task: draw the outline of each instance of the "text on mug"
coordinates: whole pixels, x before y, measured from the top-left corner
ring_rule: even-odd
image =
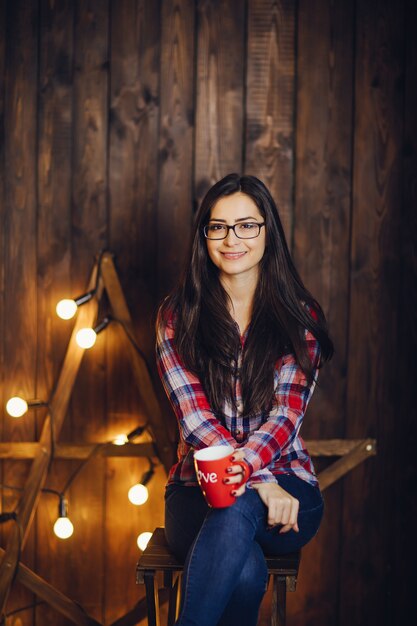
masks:
[[[198,470],[198,479],[203,481],[204,482],[208,483],[208,482],[212,483],[216,483],[217,481],[217,474],[214,472],[209,472],[205,473],[200,470]]]

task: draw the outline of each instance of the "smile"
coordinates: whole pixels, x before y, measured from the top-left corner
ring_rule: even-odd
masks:
[[[224,253],[223,252],[221,253],[224,258],[228,260],[236,260],[241,258],[247,253],[245,252],[240,252],[230,253],[232,252]]]

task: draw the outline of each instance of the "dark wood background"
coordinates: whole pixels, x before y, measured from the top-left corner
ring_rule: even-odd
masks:
[[[417,292],[416,215],[417,8],[414,0],[77,0],[0,0],[0,213],[1,225],[0,336],[1,394],[4,400],[16,393],[44,399],[50,395],[64,355],[73,322],[58,321],[53,310],[58,299],[83,293],[95,254],[105,246],[115,253],[118,270],[144,351],[153,360],[152,318],[158,302],[178,277],[195,208],[210,184],[230,171],[253,173],[264,180],[277,200],[296,262],[305,282],[325,308],[336,347],[334,360],[323,372],[302,431],[305,438],[377,438],[378,453],[326,491],[326,514],[318,537],[304,550],[298,592],[289,596],[289,626],[351,626],[407,623],[412,615],[411,583],[413,558],[416,414],[414,406]],[[143,591],[135,586],[136,535],[163,522],[164,471],[159,467],[150,487],[150,500],[138,509],[127,501],[126,492],[147,467],[146,460],[95,459],[84,468],[69,491],[70,515],[76,529],[71,540],[57,541],[51,530],[57,511],[55,498],[43,494],[22,560],[83,606],[106,625],[131,608]],[[83,359],[61,441],[106,441],[146,420],[126,356],[126,340],[119,328],[110,325]],[[17,420],[1,414],[2,441],[35,441],[44,414],[40,411]],[[60,626],[68,623],[44,604],[9,616],[8,625]],[[1,483],[22,486],[28,471],[28,461],[3,461]],[[47,485],[60,490],[77,463],[55,460]],[[35,602],[32,595],[15,583],[7,608],[8,613]],[[2,490],[2,509],[9,510],[17,503],[18,493]],[[5,546],[8,525],[1,526],[0,541]]]

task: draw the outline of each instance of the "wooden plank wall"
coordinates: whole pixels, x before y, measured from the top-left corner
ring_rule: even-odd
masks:
[[[17,2],[6,6],[5,74],[4,111],[4,196],[5,206],[3,210],[4,245],[3,249],[4,303],[5,326],[3,340],[4,398],[15,390],[28,397],[34,397],[36,389],[37,311],[37,252],[34,244],[37,225],[37,199],[36,195],[37,177],[37,90],[38,58],[37,49],[39,16],[36,6],[24,6],[24,2]],[[27,440],[36,436],[37,429],[33,416],[29,421],[3,420],[2,435],[6,441]],[[3,464],[2,482],[6,484],[23,484],[27,475],[28,465],[23,462],[11,461]],[[10,610],[32,603],[33,596],[26,590],[17,586],[9,604]],[[36,535],[32,533],[21,556],[30,568],[35,565]],[[18,492],[3,491],[4,509],[11,510],[18,501]],[[22,613],[23,619],[30,620],[31,611]]]
[[[54,310],[56,301],[66,296],[69,285],[72,291],[71,250],[71,213],[73,124],[73,65],[74,61],[73,30],[73,10],[71,2],[63,2],[54,10],[47,1],[41,3],[39,36],[42,40],[39,62],[38,131],[38,209],[37,232],[38,296],[37,379],[37,397],[47,398],[57,378],[72,325],[58,320]],[[51,529],[57,516],[57,498],[51,495],[40,497],[36,519],[36,537],[39,547],[36,554],[36,571],[61,589],[66,589],[71,583],[71,569],[62,567],[61,560],[70,561],[72,552],[70,543],[59,543]],[[55,462],[47,484],[50,488],[60,490],[74,467],[72,463]],[[36,609],[34,623],[44,620],[51,624],[56,616],[55,610],[43,605]],[[62,433],[63,440],[70,439],[70,418],[66,419]],[[29,623],[32,616],[29,610],[24,624]],[[70,510],[71,519],[76,511]]]
[[[151,322],[157,287],[156,262],[157,223],[158,157],[160,32],[159,3],[139,2],[132,0],[111,3],[110,59],[109,194],[111,205],[109,216],[109,245],[115,254],[120,272],[134,288],[125,294],[136,324],[141,346],[151,362],[153,354]],[[105,553],[103,610],[105,619],[110,623],[119,617],[144,591],[136,589],[127,563],[132,563],[137,534],[148,530],[151,520],[164,522],[160,504],[163,476],[149,484],[150,497],[145,514],[132,505],[126,507],[126,495],[129,489],[149,467],[146,459],[107,459],[106,464],[106,484]],[[130,431],[147,419],[142,408],[139,394],[129,375],[129,364],[126,355],[127,340],[121,327],[110,326],[107,343],[107,436]],[[156,514],[150,507],[158,506]],[[137,277],[142,282],[137,286]]]
[[[353,47],[353,3],[330,3],[325,0],[318,3],[300,2],[298,20],[297,86],[295,213],[294,222],[294,257],[303,277],[326,311],[336,349],[334,358],[322,377],[310,410],[312,416],[307,425],[309,436],[319,438],[345,437],[346,409],[347,331],[349,300],[349,263],[351,196],[352,127]],[[310,573],[303,569],[300,587],[307,608],[299,622],[333,624],[338,610],[338,595],[342,581],[340,577],[339,562],[342,539],[340,528],[343,505],[343,485],[340,481],[326,492],[326,510],[319,541],[312,542],[306,550],[310,562],[315,564]],[[291,606],[298,606],[298,598],[291,598]],[[309,577],[308,583],[303,585],[305,574]]]
[[[403,149],[403,174],[404,178],[403,199],[403,209],[400,230],[401,249],[400,251],[401,265],[399,344],[402,358],[399,362],[399,380],[408,381],[409,372],[415,372],[415,347],[417,343],[417,330],[415,322],[415,312],[417,308],[417,256],[416,252],[417,230],[417,152],[416,147],[417,125],[417,117],[414,113],[417,109],[417,47],[415,43],[415,25],[417,21],[417,4],[408,0],[405,12],[405,69]],[[395,549],[393,571],[399,571],[403,555],[407,555],[410,551],[408,540],[411,536],[414,520],[417,514],[417,499],[414,494],[415,466],[415,456],[412,448],[415,437],[415,396],[412,384],[406,384],[402,386],[401,403],[401,421],[404,432],[412,435],[404,437],[403,464],[397,464],[394,471],[395,482],[404,486],[396,492],[395,506],[405,513],[395,516],[394,525]],[[410,609],[409,586],[403,584],[397,577],[393,594],[397,602],[399,623],[407,620]],[[406,575],[410,577],[411,565],[406,570]],[[402,436],[397,435],[397,442]]]
[[[112,249],[143,351],[153,361],[152,321],[159,299],[170,289],[180,271],[195,209],[210,184],[230,171],[253,173],[268,183],[278,203],[288,239],[303,279],[325,308],[336,349],[334,360],[324,371],[304,425],[305,438],[376,437],[379,453],[326,491],[326,514],[318,537],[304,550],[298,592],[288,597],[288,622],[291,626],[401,625],[410,617],[411,599],[406,587],[412,571],[409,543],[417,508],[413,497],[416,419],[412,384],[417,298],[416,223],[416,66],[417,14],[414,0],[92,0],[71,2],[67,0],[0,0],[0,380],[2,401],[14,393],[47,399],[58,373],[73,323],[56,320],[54,305],[62,296],[82,294],[95,256],[103,246]],[[58,504],[53,496],[43,495],[23,557],[24,562],[81,604],[99,621],[109,624],[133,606],[142,593],[134,583],[137,533],[162,524],[164,472],[159,466],[150,487],[150,500],[139,509],[127,502],[126,492],[147,467],[146,459],[92,459],[69,489],[70,513],[76,533],[65,543],[51,534]],[[126,339],[120,327],[111,324],[84,359],[61,440],[99,442],[129,431],[147,420],[126,356]],[[6,611],[29,607],[8,617],[7,625],[65,626],[68,622],[45,605],[31,607],[34,597],[15,584]],[[2,440],[29,441],[37,438],[44,415],[42,411],[14,421],[1,410]],[[27,461],[1,463],[1,483],[22,486],[29,467]],[[47,485],[61,490],[78,463],[55,460]],[[10,510],[17,503],[18,493],[2,489],[1,510]],[[267,598],[259,624],[267,625]],[[8,528],[0,527],[0,541],[4,546]],[[166,407],[172,438],[176,428]]]
[[[404,119],[397,113],[404,108],[404,90],[398,86],[404,82],[404,8],[400,3],[393,12],[388,2],[359,4],[357,11],[356,34],[357,49],[355,79],[355,134],[353,156],[350,295],[346,434],[350,437],[374,434],[378,440],[379,453],[375,463],[368,469],[364,466],[346,479],[345,490],[352,494],[349,509],[345,507],[343,513],[342,580],[346,581],[341,594],[341,605],[346,607],[346,613],[340,615],[341,625],[360,619],[369,620],[376,611],[381,619],[393,613],[396,600],[393,594],[387,594],[382,600],[379,594],[387,575],[387,563],[393,563],[395,547],[391,541],[394,534],[394,519],[388,514],[387,490],[396,493],[395,468],[398,462],[392,452],[398,433],[397,395],[399,382],[391,368],[386,368],[398,346],[399,308],[391,305],[399,300],[399,282],[393,278],[399,276],[400,262],[400,225],[402,216],[397,207],[397,200],[402,184],[402,150]],[[364,513],[371,532],[365,541],[361,535],[357,517]],[[358,568],[358,555],[368,563],[368,568]],[[367,592],[370,580],[374,583]]]

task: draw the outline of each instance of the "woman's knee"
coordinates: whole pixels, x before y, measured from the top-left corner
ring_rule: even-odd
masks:
[[[239,523],[239,519],[242,518],[247,521],[248,521],[255,527],[264,516],[264,506],[257,493],[255,490],[246,490],[243,495],[237,498],[235,503],[229,507],[221,509],[211,509],[209,515],[217,518],[225,524],[232,524]]]

